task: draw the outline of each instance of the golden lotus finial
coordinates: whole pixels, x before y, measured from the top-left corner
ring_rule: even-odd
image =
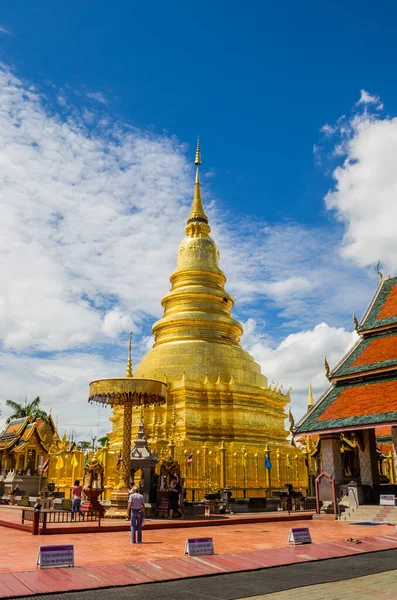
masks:
[[[128,357],[126,371],[125,377],[133,377],[132,368],[132,361],[131,357],[132,351],[132,332],[130,332],[129,340],[128,353]]]
[[[200,138],[198,137],[196,152],[195,161],[195,165],[197,166],[201,165],[201,157],[200,142]]]

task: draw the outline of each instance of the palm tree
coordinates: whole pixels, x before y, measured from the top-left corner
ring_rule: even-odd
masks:
[[[23,405],[13,401],[14,400],[6,400],[6,405],[13,409],[14,413],[6,420],[8,424],[11,420],[29,417],[33,419],[42,419],[47,422],[49,421],[49,417],[45,411],[41,410],[39,406],[41,401],[38,395],[32,402],[28,403],[25,401]]]

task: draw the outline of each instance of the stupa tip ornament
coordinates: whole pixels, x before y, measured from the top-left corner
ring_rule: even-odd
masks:
[[[201,165],[201,157],[200,142],[200,138],[198,137],[196,152],[195,163],[196,167],[197,166]]]
[[[200,184],[199,171],[199,167],[201,164],[201,160],[200,139],[198,139],[195,158],[196,172],[193,199],[190,213],[188,217],[186,231],[187,235],[191,237],[202,233],[207,234],[211,231],[208,225],[208,218],[205,213],[202,202]]]
[[[127,365],[126,370],[125,377],[133,377],[132,366],[132,360],[131,356],[132,346],[132,332],[130,332],[129,340],[128,353]]]

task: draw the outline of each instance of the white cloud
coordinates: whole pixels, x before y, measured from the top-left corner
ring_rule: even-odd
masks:
[[[299,332],[289,335],[276,347],[270,344],[266,336],[257,331],[255,320],[251,319],[244,324],[245,330],[243,341],[245,346],[261,366],[263,372],[270,381],[282,383],[284,393],[292,386],[291,399],[292,410],[296,419],[300,418],[307,409],[307,404],[309,383],[311,380],[316,400],[329,384],[325,376],[324,361],[325,354],[331,368],[335,366],[346,352],[355,342],[357,338],[357,333],[347,331],[343,328],[332,327],[323,322],[317,325],[313,329]]]
[[[122,332],[129,331],[132,329],[133,325],[130,315],[123,313],[119,307],[117,307],[106,313],[103,322],[102,329],[106,335],[115,340]]]
[[[0,423],[0,431],[11,411],[5,404],[4,399],[10,398],[18,402],[24,402],[26,393],[28,401],[40,395],[42,408],[47,411],[51,409],[54,420],[58,421],[61,434],[67,428],[69,435],[72,431],[77,439],[89,439],[91,435],[104,434],[110,430],[109,418],[111,409],[103,407],[99,408],[88,404],[88,391],[90,381],[105,376],[123,376],[125,369],[125,363],[106,360],[102,357],[95,354],[77,353],[67,355],[59,354],[47,358],[30,356],[25,354],[16,355],[12,353],[0,352],[0,376],[2,383],[2,397]]]
[[[94,100],[102,104],[106,104],[109,102],[108,101],[105,96],[102,92],[87,92],[86,94],[87,98]]]
[[[7,28],[1,25],[0,26],[0,33],[3,34],[7,35],[11,35],[11,31]]]
[[[360,94],[360,98],[357,103],[357,105],[363,104],[364,105],[372,104],[376,106],[379,110],[383,110],[383,103],[381,103],[379,96],[374,96],[370,94],[370,93],[363,89],[361,89]]]
[[[333,173],[335,186],[327,195],[325,199],[328,210],[335,210],[338,218],[345,226],[345,234],[341,252],[343,257],[352,261],[359,266],[375,265],[379,257],[387,270],[397,273],[397,238],[396,234],[397,212],[397,171],[395,161],[397,153],[397,118],[382,118],[365,114],[353,116],[350,122],[349,134],[342,144],[345,159],[342,165],[337,167]]]

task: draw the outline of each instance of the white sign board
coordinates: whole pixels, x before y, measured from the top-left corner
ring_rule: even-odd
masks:
[[[393,495],[380,495],[380,506],[394,506],[395,504],[395,496]]]
[[[74,567],[74,545],[58,545],[56,546],[40,546],[39,551],[37,564],[42,568],[65,567]]]
[[[201,538],[187,538],[185,546],[185,554],[188,554],[190,556],[197,556],[210,555],[214,554],[214,550],[213,541],[212,537],[205,537]]]
[[[289,543],[293,542],[295,546],[295,544],[308,544],[312,543],[310,532],[308,527],[304,528],[294,528],[290,529],[289,533],[288,542]]]

